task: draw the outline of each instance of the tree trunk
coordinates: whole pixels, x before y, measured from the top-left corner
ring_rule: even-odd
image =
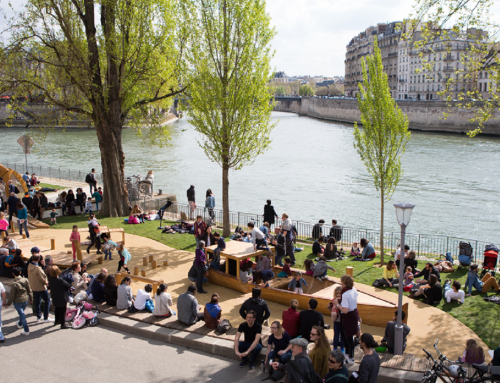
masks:
[[[229,166],[223,163],[222,183],[223,181],[223,236],[227,238],[231,236],[230,216],[229,211],[229,178],[228,180],[229,172]]]
[[[111,127],[106,121],[102,121],[96,125],[96,128],[101,155],[101,161],[103,180],[103,199],[102,203],[101,214],[111,217],[120,217],[127,216],[129,212],[129,207],[128,194],[124,182],[124,168],[125,158],[122,147],[121,137],[122,125],[118,120]]]
[[[381,218],[380,237],[380,251],[381,265],[385,264],[384,263],[384,194],[385,193],[381,192]]]

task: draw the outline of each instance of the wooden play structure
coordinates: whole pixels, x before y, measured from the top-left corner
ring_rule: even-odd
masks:
[[[157,280],[150,279],[143,276],[134,275],[125,273],[126,272],[121,272],[123,273],[117,273],[115,274],[117,285],[121,285],[120,284],[123,278],[127,276],[131,278],[134,281],[142,282],[152,284],[153,288],[153,293],[157,293],[156,292],[160,284],[164,282],[164,280],[163,279]]]
[[[23,194],[27,192],[28,192],[28,188],[21,175],[12,169],[6,167],[0,164],[0,177],[2,177],[6,185],[7,185],[8,181],[12,180],[14,184],[17,180],[17,185],[23,190]],[[10,196],[10,193],[7,187],[5,191],[7,198]]]
[[[340,285],[340,278],[325,277],[321,283],[313,277],[303,273],[302,276],[308,285],[303,294],[298,294],[288,290],[288,285],[293,277],[275,278],[269,281],[269,287],[261,289],[261,295],[263,299],[279,303],[288,306],[293,298],[298,300],[300,310],[308,309],[308,303],[311,298],[315,298],[318,302],[317,310],[326,315],[330,315],[327,305],[331,302],[335,288]],[[244,294],[250,293],[256,285],[252,283],[243,283],[240,278],[240,261],[267,252],[266,250],[254,251],[253,244],[244,242],[230,241],[226,243],[226,249],[220,253],[221,261],[221,271],[210,269],[208,278],[209,282],[238,291]],[[358,294],[358,310],[364,324],[380,327],[385,327],[387,322],[392,320],[398,304],[357,288]],[[283,269],[278,266],[273,266],[274,275],[278,275]],[[408,317],[408,304],[404,304],[402,309],[406,312],[405,324]],[[216,246],[211,246],[206,249],[207,254],[212,253]],[[352,267],[345,272],[352,273]]]

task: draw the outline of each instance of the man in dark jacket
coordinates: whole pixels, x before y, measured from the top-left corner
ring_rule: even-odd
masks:
[[[333,219],[332,222],[332,227],[330,230],[330,237],[334,237],[337,243],[338,242],[342,239],[342,234],[343,230],[342,227],[337,225],[337,220]]]
[[[284,383],[307,382],[314,382],[316,381],[314,368],[310,358],[307,354],[307,348],[308,342],[302,338],[295,338],[290,341],[292,354],[294,358],[284,365],[277,362],[271,363],[272,368],[286,374],[283,381]]]
[[[8,208],[9,214],[9,226],[11,222],[14,215],[14,214],[17,215],[17,203],[20,202],[20,201],[14,193],[11,193],[7,201]]]
[[[427,262],[424,269],[418,273],[414,274],[415,283],[420,284],[426,284],[429,282],[429,278],[431,274],[437,275],[436,276],[439,282],[441,282],[440,275],[439,271],[431,264],[433,263]],[[421,279],[417,279],[421,277],[424,277]]]
[[[29,195],[29,191],[28,193],[27,191],[22,199],[22,202],[26,207],[28,211],[30,210],[32,201],[34,199]]]
[[[300,327],[299,331],[301,336],[309,342],[310,342],[310,332],[313,326],[324,326],[324,319],[323,314],[315,310],[319,302],[315,298],[311,298],[308,305],[308,310],[301,311],[299,315]]]
[[[266,301],[260,298],[261,292],[260,288],[252,288],[252,298],[250,298],[244,302],[239,311],[241,317],[245,319],[248,312],[251,311],[255,311],[257,315],[256,322],[262,326],[263,322],[269,318],[271,313]]]
[[[190,206],[190,219],[194,219],[194,212],[196,207],[195,200],[195,189],[194,185],[191,185],[189,189],[187,191],[187,196],[188,202]]]

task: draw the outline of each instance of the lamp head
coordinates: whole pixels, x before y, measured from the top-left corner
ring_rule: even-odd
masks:
[[[399,202],[394,204],[394,206],[396,209],[396,214],[398,222],[400,226],[406,226],[409,224],[411,216],[412,211],[415,206],[415,205],[409,202]]]

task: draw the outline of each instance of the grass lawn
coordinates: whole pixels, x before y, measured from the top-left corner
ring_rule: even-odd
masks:
[[[40,183],[38,186],[42,188],[58,189],[59,190],[68,188],[67,186],[55,185],[44,183]],[[50,193],[49,191],[48,193]]]
[[[470,328],[492,349],[497,348],[500,337],[500,307],[496,304],[484,301],[483,297],[494,293],[483,294],[474,291],[471,297],[466,297],[464,305],[454,301],[448,304],[444,299],[437,307],[446,312]],[[160,221],[147,221],[143,224],[137,225],[129,225],[124,223],[123,218],[108,218],[97,215],[99,222],[104,226],[111,228],[123,227],[126,233],[138,235],[158,241],[173,248],[194,252],[196,245],[194,236],[187,234],[163,234],[157,229]],[[339,277],[341,272],[345,271],[346,266],[354,266],[354,278],[356,282],[371,285],[374,280],[382,277],[382,268],[372,266],[381,260],[377,256],[374,261],[366,262],[357,262],[349,259],[328,263],[338,271],[335,275],[329,270],[328,275]],[[80,227],[86,227],[87,216],[78,215],[67,217],[57,217],[58,225],[51,227],[57,229],[71,229],[75,223]],[[305,250],[296,253],[296,267],[301,268],[303,263],[306,258],[314,259],[315,257],[312,253],[312,246],[300,244]],[[448,274],[442,273],[441,277],[443,284],[446,279],[459,280],[464,287],[467,274],[467,269],[461,269]],[[177,223],[170,221],[163,221],[162,226]],[[419,260],[419,268],[423,268],[425,261]],[[397,289],[391,287],[389,290],[397,293]],[[450,324],[443,324],[444,331]]]

